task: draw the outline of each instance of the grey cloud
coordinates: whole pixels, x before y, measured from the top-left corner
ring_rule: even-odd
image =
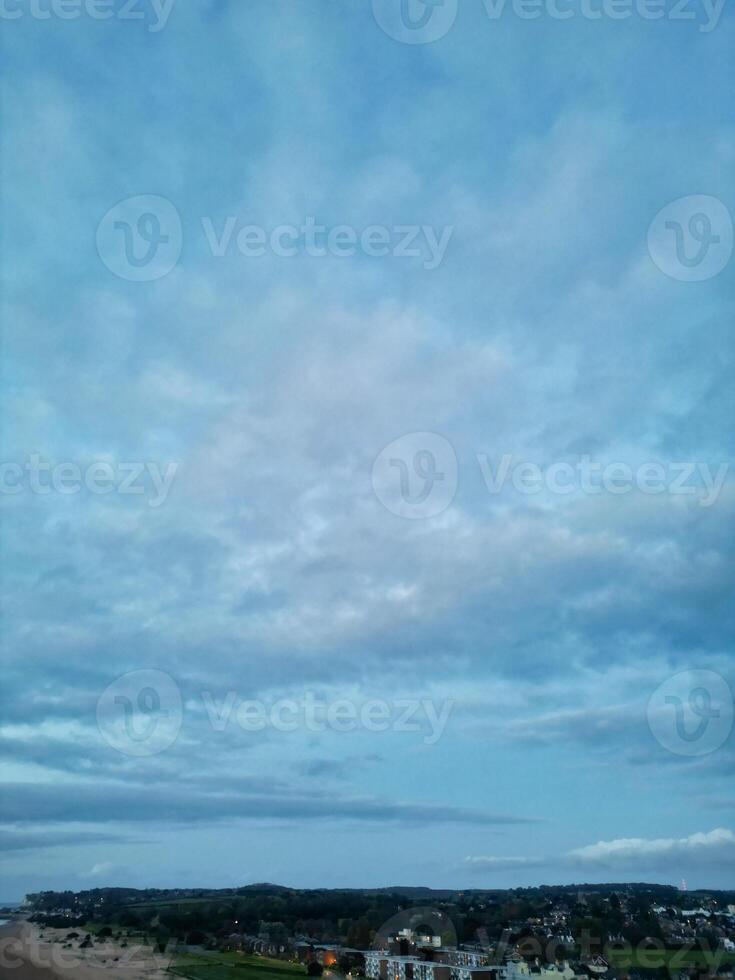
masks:
[[[580,847],[554,857],[518,856],[467,856],[462,863],[463,869],[477,874],[548,867],[560,869],[607,869],[613,871],[657,871],[674,868],[681,870],[692,868],[697,870],[707,866],[735,867],[735,833],[725,828],[718,828],[709,832],[698,832],[684,838],[625,838],[603,841]]]
[[[222,791],[205,794],[189,788],[179,789],[152,785],[78,784],[44,784],[18,783],[6,785],[0,805],[0,822],[21,824],[65,822],[101,823],[116,822],[164,822],[185,824],[233,819],[249,819],[354,820],[370,822],[399,822],[407,824],[429,824],[452,823],[484,825],[523,825],[538,822],[534,819],[446,805],[391,802],[359,797],[335,798],[334,794],[296,794],[284,795],[232,792],[228,790],[226,777],[222,777]]]
[[[730,829],[718,828],[709,832],[692,834],[684,838],[662,838],[658,839],[626,838],[600,842],[573,850],[566,857],[571,863],[589,867],[616,868],[663,869],[671,866],[700,868],[706,865],[729,866],[735,867],[735,835]]]
[[[481,874],[511,870],[518,870],[540,868],[547,866],[549,862],[541,858],[514,856],[468,856],[463,860],[462,869],[471,873]]]
[[[42,850],[52,848],[75,847],[99,844],[142,843],[139,839],[133,839],[123,835],[106,833],[76,832],[60,833],[46,830],[42,832],[30,833],[20,831],[0,830],[0,851],[6,852]]]
[[[323,776],[341,779],[346,779],[358,769],[383,761],[381,756],[373,754],[358,756],[350,756],[343,759],[325,758],[314,758],[303,760],[294,764],[294,771],[302,775],[310,777],[318,777]]]
[[[401,100],[358,99],[338,84],[353,22],[346,15],[324,31],[312,11],[293,10],[296,35],[329,66],[314,86],[299,85],[298,56],[285,64],[259,41],[273,13],[221,3],[206,35],[223,41],[213,62],[194,6],[179,9],[166,31],[189,70],[176,80],[176,104],[199,110],[216,94],[217,113],[197,114],[195,140],[166,101],[170,64],[162,63],[162,112],[143,124],[126,98],[110,114],[105,87],[84,84],[99,73],[89,28],[19,31],[12,57],[36,66],[8,100],[9,152],[3,154],[3,214],[9,241],[6,356],[19,372],[5,417],[19,419],[10,452],[182,459],[174,493],[156,513],[129,499],[9,498],[3,535],[5,604],[3,718],[37,733],[0,744],[22,764],[103,777],[100,800],[81,785],[76,805],[67,786],[9,787],[11,815],[35,800],[40,814],[203,821],[262,813],[274,818],[480,821],[468,811],[287,794],[281,782],[213,774],[168,786],[174,775],[210,765],[212,743],[194,717],[191,741],[144,765],[117,758],[92,739],[38,736],[39,723],[75,721],[93,737],[95,698],[118,674],[137,667],[158,666],[180,679],[183,694],[232,688],[249,697],[285,684],[297,689],[322,682],[384,693],[413,678],[451,685],[459,674],[480,690],[500,677],[538,692],[499,732],[519,746],[558,744],[579,753],[616,751],[618,764],[658,764],[672,774],[733,775],[731,753],[699,766],[650,752],[633,697],[595,708],[579,701],[578,673],[592,669],[603,689],[615,665],[667,657],[672,667],[698,664],[732,649],[733,501],[726,493],[708,512],[669,498],[490,499],[474,466],[475,454],[512,452],[540,463],[586,453],[717,459],[730,448],[731,324],[713,311],[727,276],[695,289],[671,288],[639,261],[645,224],[661,195],[678,196],[689,178],[719,194],[730,145],[728,133],[639,123],[637,73],[617,73],[619,108],[605,109],[610,66],[631,63],[615,32],[601,31],[584,70],[600,104],[591,111],[563,93],[579,69],[540,32],[530,57],[518,58],[483,25],[482,47],[443,43],[430,53],[442,84],[426,90],[435,112],[397,110]],[[189,238],[183,267],[150,289],[136,290],[104,274],[92,249],[93,228],[113,199],[151,185],[176,198],[189,229],[203,209],[235,209],[257,222],[322,201],[349,220],[422,212],[458,223],[446,266],[428,280],[395,263],[257,262],[205,262]],[[440,430],[453,442],[462,467],[457,501],[442,520],[415,526],[384,511],[371,493],[370,464],[384,445],[408,430]],[[543,68],[559,80],[553,118],[523,97],[512,126],[488,137],[473,122],[497,112],[497,93],[546,92]],[[320,746],[311,762],[283,759],[281,770],[316,780],[345,772]],[[685,47],[670,54],[709,90],[710,119],[716,118],[717,96]],[[235,771],[248,750],[244,740],[223,732],[219,750]],[[230,84],[232,69],[246,72],[252,104],[244,130],[238,87]],[[122,33],[105,53],[111,78],[130,60]],[[406,52],[382,43],[388,78],[402,77]],[[308,151],[314,132],[334,118],[328,155]],[[547,703],[558,681],[567,682],[573,709]],[[433,146],[437,152],[402,157],[400,146]],[[118,133],[140,133],[127,156]],[[215,153],[219,192],[205,179]],[[61,34],[71,57],[63,64],[54,48]],[[112,778],[131,780],[126,795]]]

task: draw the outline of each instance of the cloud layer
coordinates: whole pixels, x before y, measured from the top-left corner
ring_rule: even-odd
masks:
[[[156,884],[182,876],[157,834],[167,823],[194,876],[277,878],[299,883],[322,884],[318,852],[342,854],[340,883],[457,883],[473,869],[508,883],[558,877],[635,866],[665,877],[695,865],[714,883],[728,877],[729,831],[698,832],[729,817],[735,749],[731,733],[710,753],[686,756],[652,734],[646,705],[661,683],[680,671],[707,667],[733,688],[733,483],[729,475],[711,507],[688,494],[487,491],[483,461],[495,470],[504,454],[542,468],[593,458],[602,464],[723,464],[732,447],[730,277],[687,284],[662,274],[645,249],[648,225],[666,203],[690,194],[713,194],[735,211],[730,182],[735,144],[726,95],[735,20],[728,9],[710,34],[671,22],[489,21],[481,4],[463,5],[452,32],[432,45],[402,45],[381,32],[367,5],[179,3],[159,33],[140,22],[8,21],[0,202],[3,219],[3,461],[179,464],[165,504],[151,508],[145,495],[23,492],[3,495],[4,674],[0,754],[9,765],[2,817],[13,890],[69,882],[82,867]],[[328,225],[454,228],[442,264],[430,271],[416,258],[212,255],[202,221],[221,229],[229,217],[268,228],[314,219]],[[434,746],[413,731],[249,731],[210,723],[204,695],[222,702],[229,692],[266,703],[285,698],[454,702],[451,718]],[[182,258],[167,277],[145,284],[117,278],[95,252],[97,223],[118,201],[140,194],[165,196],[182,216]],[[181,697],[181,731],[166,751],[146,757],[117,751],[97,725],[97,699],[120,675],[142,669],[169,673]],[[385,447],[417,431],[442,435],[458,462],[452,505],[428,520],[405,520],[384,506],[372,483],[373,465]],[[37,855],[31,825],[54,850],[52,862]],[[684,714],[685,734],[697,726],[696,704]]]

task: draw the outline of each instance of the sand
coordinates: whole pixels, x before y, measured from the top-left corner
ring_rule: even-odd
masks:
[[[83,928],[50,929],[20,920],[0,928],[0,979],[5,980],[172,980],[166,973],[171,957],[143,944],[139,938],[129,938],[127,947],[123,947],[120,941],[107,939],[94,943],[93,948],[81,949],[80,945],[86,934]],[[69,932],[79,932],[79,938],[71,941],[66,938]]]

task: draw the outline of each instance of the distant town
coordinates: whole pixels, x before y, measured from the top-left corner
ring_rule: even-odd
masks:
[[[732,978],[735,961],[735,891],[693,891],[653,884],[549,886],[508,890],[447,891],[400,887],[372,890],[305,890],[262,884],[222,890],[101,888],[78,892],[44,892],[28,895],[22,908],[4,910],[55,934],[69,946],[141,941],[170,956],[167,971],[190,980],[221,980],[239,966],[238,980],[280,980],[287,975],[363,977],[370,980],[635,980],[642,978],[685,980],[702,977]]]

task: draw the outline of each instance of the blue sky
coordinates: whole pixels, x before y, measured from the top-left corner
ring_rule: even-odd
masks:
[[[164,7],[140,0],[130,20],[116,1],[107,20],[6,0],[2,12],[3,475],[4,707],[0,741],[7,779],[0,828],[6,900],[43,887],[233,885],[264,879],[302,886],[417,884],[476,887],[564,881],[655,880],[730,887],[735,884],[732,590],[733,479],[726,471],[710,500],[697,482],[728,462],[732,445],[732,230],[735,133],[731,108],[734,11],[699,1],[648,20],[632,2],[627,17],[588,17],[581,2],[560,4],[573,15],[560,21],[546,3],[532,20],[475,0],[460,0],[453,25],[429,43],[404,43],[379,24],[399,24],[393,0],[201,0]],[[487,487],[505,456],[510,466],[573,467],[585,456],[599,465],[664,467],[664,492],[549,488]],[[310,694],[326,704],[381,702],[391,719],[386,731],[340,725],[248,728],[236,716],[241,701],[258,701],[265,711]],[[390,254],[308,254],[301,231],[288,257],[270,247],[274,228],[301,229],[310,218],[327,229],[379,227]],[[34,453],[53,466],[114,468],[112,492],[37,492],[25,468]],[[170,236],[149,281],[137,281],[123,249],[124,228]],[[677,263],[673,226],[702,235],[701,214],[711,222],[713,266]],[[262,230],[264,255],[242,254],[236,236],[247,225]],[[702,721],[705,741],[682,741],[670,697],[680,698],[688,733]],[[419,512],[408,518],[397,495],[402,460]],[[143,469],[140,493],[121,492],[119,465]],[[401,228],[415,228],[420,255],[400,255]],[[674,490],[680,466],[692,467],[692,494]],[[425,704],[449,711],[440,729],[431,727]],[[445,247],[432,264],[428,242],[446,230]],[[125,744],[126,703],[139,739]],[[426,459],[442,479],[423,487]],[[158,733],[139,750],[149,720]],[[398,721],[408,703],[416,727]]]

